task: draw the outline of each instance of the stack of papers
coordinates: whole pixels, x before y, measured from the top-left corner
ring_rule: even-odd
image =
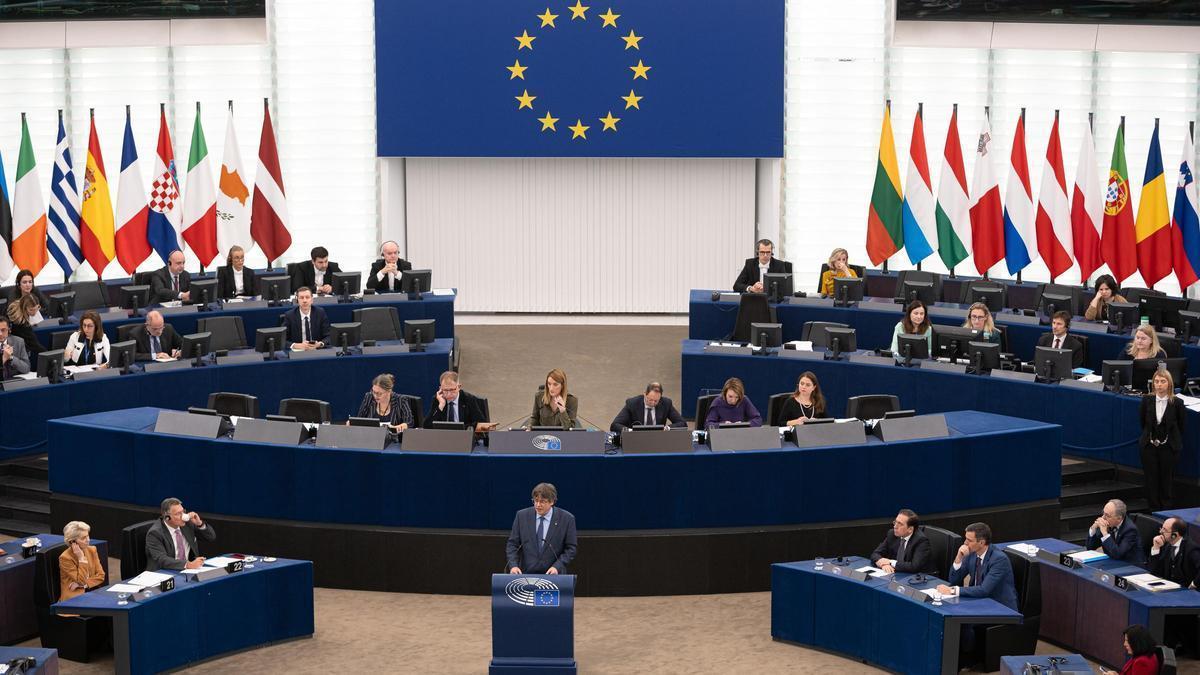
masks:
[[[1081,563],[1086,564],[1108,559],[1107,554],[1099,551],[1086,550],[1067,554],[1073,559]]]
[[[890,574],[881,569],[870,565],[866,565],[857,569],[854,571],[867,573],[870,576],[875,578],[888,576]]]
[[[1178,583],[1160,578],[1152,574],[1144,574],[1134,575],[1126,577],[1127,581],[1144,590],[1155,592],[1167,591],[1180,589],[1181,587]]]
[[[206,559],[203,566],[212,567],[224,567],[231,563],[236,562],[237,559],[229,557],[215,557]]]
[[[65,371],[73,375],[80,372],[90,372],[96,370],[98,366],[95,364],[91,364],[87,365],[66,365],[63,367]]]
[[[172,577],[172,575],[158,572],[145,571],[133,578],[109,587],[107,590],[111,592],[119,592],[132,593],[137,592],[145,588],[159,585],[163,581]]]
[[[1036,557],[1038,553],[1039,549],[1037,546],[1022,542],[1023,543],[1012,544],[1007,547],[1010,549],[1016,551],[1030,557]]]
[[[796,341],[790,341],[784,344],[793,346],[794,349],[801,351],[812,351],[812,347],[813,345],[812,341],[794,340]]]
[[[438,288],[431,291],[432,295],[437,296],[454,296],[454,290],[450,288]]]
[[[1183,402],[1186,408],[1193,410],[1200,410],[1200,398],[1180,394],[1176,394],[1177,398]]]

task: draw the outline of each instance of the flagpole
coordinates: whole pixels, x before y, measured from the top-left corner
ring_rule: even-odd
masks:
[[[1015,280],[1017,285],[1023,285],[1022,277],[1023,269],[1017,272]],[[1022,107],[1021,109],[1020,116],[1021,127],[1024,128],[1025,116],[1026,108]]]
[[[919,102],[917,114],[918,118],[922,118],[922,124],[923,122],[923,102]],[[922,265],[923,261],[918,261],[916,264],[916,271],[922,271]]]
[[[1091,133],[1093,140],[1094,138],[1094,112],[1088,112],[1088,120],[1089,130]],[[1089,286],[1089,278],[1083,277],[1081,275],[1081,287],[1086,290]],[[1080,254],[1076,251],[1076,257]],[[1094,145],[1094,140],[1093,141],[1093,147]],[[1085,201],[1086,203],[1086,196]]]
[[[263,98],[264,106],[264,118],[269,112],[269,100],[268,96]],[[275,261],[268,259],[268,263],[267,268],[273,270]],[[885,262],[885,271],[886,269],[886,260]],[[890,100],[889,105],[890,107]]]
[[[888,260],[889,259],[885,258],[881,266],[881,271],[886,275],[888,272]],[[888,114],[890,115],[891,100],[886,98],[885,105]],[[266,99],[264,99],[264,105],[266,105]]]
[[[990,106],[985,105],[985,117],[988,121],[988,126],[990,130]],[[985,281],[990,281],[989,276],[990,268],[983,271],[982,279]]]
[[[956,120],[956,116],[958,104],[954,102],[953,107],[952,116],[952,120]],[[953,264],[949,269],[949,278],[955,278],[955,267]],[[940,191],[940,185],[939,188]]]
[[[1056,109],[1054,113],[1054,121],[1057,126],[1059,119],[1060,110]],[[1051,269],[1051,278],[1050,283],[1056,283],[1057,275]],[[1037,207],[1035,204],[1035,218],[1036,216],[1036,211]],[[1049,265],[1046,266],[1049,267]]]

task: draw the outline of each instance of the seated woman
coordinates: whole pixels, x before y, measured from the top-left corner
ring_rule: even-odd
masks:
[[[898,336],[902,334],[921,335],[925,336],[930,354],[933,354],[932,333],[932,325],[928,318],[925,304],[920,300],[914,300],[906,308],[902,320],[896,324],[890,347],[896,360],[900,362],[904,361],[904,357],[900,352],[898,344]]]
[[[726,379],[720,396],[713,400],[705,420],[704,427],[709,428],[716,427],[722,424],[747,422],[753,427],[762,426],[762,417],[751,401],[745,396],[744,385],[738,377]]]
[[[528,423],[528,427],[545,426],[560,427],[567,430],[576,426],[578,403],[576,397],[567,392],[567,379],[564,371],[556,368],[547,374],[545,388],[535,394],[532,411]]]
[[[806,371],[798,378],[796,390],[779,409],[777,419],[773,421],[774,426],[792,426],[801,425],[809,420],[827,417],[825,401],[815,374],[810,371]]]
[[[823,296],[828,297],[834,295],[834,278],[857,278],[856,271],[848,266],[848,251],[843,248],[835,248],[831,253],[827,262],[829,269],[822,273],[819,292]]]
[[[1135,329],[1132,340],[1127,346],[1125,351],[1130,359],[1166,358],[1165,350],[1161,348],[1157,334],[1152,325],[1142,324]]]
[[[385,423],[391,432],[396,433],[403,431],[413,424],[413,415],[406,401],[394,392],[395,377],[390,374],[380,374],[373,379],[370,391],[365,394],[356,415],[357,417],[378,419],[381,423]]]
[[[1156,642],[1149,630],[1141,625],[1135,624],[1128,627],[1123,631],[1124,639],[1124,650],[1128,655],[1128,659],[1123,666],[1119,675],[1158,675],[1161,665],[1158,659]],[[1117,671],[1101,668],[1100,672],[1104,675],[1117,675]]]
[[[70,336],[64,351],[64,362],[68,365],[97,365],[101,368],[107,368],[110,356],[110,343],[104,333],[103,327],[99,314],[93,310],[86,310],[80,320],[79,329]]]
[[[242,247],[235,245],[229,249],[225,266],[218,267],[217,274],[218,285],[217,292],[219,298],[224,299],[246,296],[252,296],[256,295],[255,277],[254,272],[245,266],[245,252]]]
[[[7,298],[10,305],[18,301],[23,297],[27,295],[32,295],[37,301],[39,307],[46,307],[50,304],[48,298],[39,290],[34,286],[34,275],[29,269],[23,269],[19,271],[14,287],[8,289]],[[38,320],[34,322],[35,326],[41,319],[39,315]]]
[[[28,293],[15,303],[10,303],[7,308],[7,312],[11,325],[10,335],[23,338],[30,358],[31,365],[35,363],[38,354],[46,349],[38,340],[34,332],[30,319],[40,314],[40,306],[35,296]]]
[[[1119,287],[1113,276],[1105,274],[1098,277],[1095,283],[1095,295],[1085,310],[1084,318],[1088,320],[1101,321],[1108,321],[1108,305],[1112,302],[1127,302],[1125,298],[1118,294]]]
[[[972,329],[980,332],[982,340],[996,344],[1001,344],[1001,334],[996,328],[991,311],[985,303],[977,302],[970,306],[967,319],[963,322],[963,327]]]
[[[83,594],[90,589],[104,585],[106,578],[105,568],[100,563],[96,547],[90,544],[90,525],[81,521],[70,521],[63,527],[64,541],[68,546],[59,557],[60,585],[60,594],[58,601],[65,601]]]

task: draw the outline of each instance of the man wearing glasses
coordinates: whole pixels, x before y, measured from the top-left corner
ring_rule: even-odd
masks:
[[[929,539],[919,529],[919,520],[916,513],[908,509],[901,509],[892,523],[892,529],[888,531],[884,541],[879,544],[871,555],[872,562],[887,573],[936,573]]]
[[[507,566],[510,574],[546,574],[553,575],[567,572],[567,567],[576,555],[577,539],[575,517],[564,509],[555,507],[557,492],[554,485],[540,482],[532,491],[533,506],[522,509],[517,512],[506,546]]]
[[[773,242],[767,239],[757,241],[756,248],[757,257],[746,259],[743,269],[735,281],[733,287],[736,292],[743,293],[764,293],[763,275],[767,273],[780,273],[791,272],[791,264],[773,257]]]
[[[458,373],[446,370],[440,377],[440,386],[434,397],[429,413],[425,418],[423,426],[428,429],[433,427],[433,422],[457,422],[465,424],[465,428],[479,433],[494,429],[498,425],[489,422],[487,413],[484,411],[481,399],[463,390],[460,383]]]

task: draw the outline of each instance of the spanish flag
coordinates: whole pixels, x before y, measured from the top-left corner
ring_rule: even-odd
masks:
[[[869,257],[874,265],[878,265],[903,248],[902,193],[890,116],[890,101],[887,101],[880,139],[878,165],[870,204],[866,246]]]
[[[1159,120],[1156,118],[1146,166],[1144,182],[1139,203],[1135,227],[1138,268],[1147,287],[1153,288],[1154,284],[1169,274],[1172,268],[1170,223],[1171,217],[1168,206],[1159,137]]]
[[[104,270],[115,256],[114,219],[112,202],[94,119],[94,111],[92,111],[88,149],[84,174],[83,197],[81,212],[81,246],[84,257],[99,277],[103,276]]]

